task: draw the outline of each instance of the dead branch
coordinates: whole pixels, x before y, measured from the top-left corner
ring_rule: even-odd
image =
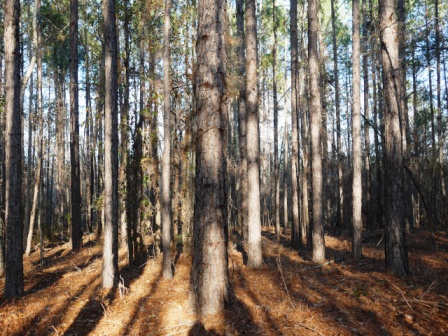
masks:
[[[392,283],[390,283],[390,282],[386,280],[386,282],[398,290],[401,295],[411,310],[413,310],[413,309],[404,295],[400,288]]]
[[[290,296],[288,288],[283,275],[281,264],[281,255],[279,251],[279,254],[277,258],[276,259],[277,264],[281,277],[283,283],[285,287],[287,294],[289,300],[294,311],[295,310],[296,310],[295,306],[292,301]]]

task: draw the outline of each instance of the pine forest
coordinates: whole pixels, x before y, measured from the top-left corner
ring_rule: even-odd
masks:
[[[448,335],[448,1],[436,0],[2,0],[0,7],[0,268],[0,335],[326,335]]]

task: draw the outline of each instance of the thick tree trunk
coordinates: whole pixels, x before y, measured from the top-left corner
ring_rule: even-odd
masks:
[[[70,0],[70,137],[71,181],[71,246],[72,250],[79,250],[82,245],[81,209],[82,205],[81,190],[80,167],[79,142],[79,112],[78,67],[78,0]]]
[[[227,246],[228,242],[227,222],[226,187],[227,116],[227,108],[225,96],[226,69],[225,64],[226,57],[225,52],[226,1],[218,2],[207,0],[200,0],[198,6],[198,24],[196,84],[197,118],[195,209],[194,214],[194,239],[193,262],[191,272],[191,283],[197,312],[202,316],[215,314],[223,310],[225,305],[229,303],[229,284]]]
[[[103,254],[102,277],[102,287],[106,289],[111,288],[116,285],[118,278],[118,131],[117,108],[117,40],[115,10],[115,0],[103,0],[105,60],[105,150],[104,187],[104,241]]]
[[[20,0],[8,0],[4,2],[5,20],[4,44],[5,72],[5,111],[6,117],[5,156],[6,168],[5,181],[6,185],[5,212],[5,275],[4,298],[8,299],[22,296],[24,291],[23,280],[22,231],[22,195],[21,191],[22,179],[21,152],[21,138],[20,71],[19,31],[20,9]]]
[[[352,125],[353,157],[352,204],[352,254],[354,258],[362,258],[362,161],[361,138],[360,83],[360,23],[359,0],[353,0],[352,4],[353,16],[352,24],[353,34],[352,58],[353,64],[352,95],[353,117]]]
[[[247,168],[248,186],[248,266],[252,268],[257,268],[261,267],[262,261],[261,236],[260,199],[260,159],[259,146],[258,103],[258,87],[257,64],[257,33],[256,10],[256,4],[255,0],[246,0],[245,20],[246,26],[246,94],[247,128],[247,156],[248,164]]]
[[[399,36],[397,22],[397,17],[394,0],[380,0],[380,35],[382,52],[385,107],[385,161],[387,193],[386,198],[386,226],[385,243],[386,265],[387,270],[399,276],[406,276],[409,272],[407,254],[404,205],[402,201],[403,197],[403,156],[401,140],[400,117],[399,113],[401,92],[401,76],[395,72],[400,69],[398,40]]]
[[[321,142],[321,96],[319,84],[320,80],[319,67],[319,59],[317,41],[319,0],[309,0],[308,5],[308,49],[310,80],[310,119],[311,137],[312,185],[313,216],[312,229],[312,245],[313,251],[312,258],[313,262],[320,263],[324,262],[325,258],[325,249],[324,232],[322,208],[322,165]]]
[[[164,144],[162,158],[161,208],[162,230],[163,260],[163,278],[170,280],[173,276],[171,261],[171,251],[170,247],[171,239],[171,204],[170,183],[171,171],[170,167],[171,155],[171,126],[170,117],[171,111],[170,96],[171,92],[170,77],[170,18],[171,0],[165,0],[164,21],[164,49],[163,53],[164,65],[164,114],[163,118],[164,128]]]

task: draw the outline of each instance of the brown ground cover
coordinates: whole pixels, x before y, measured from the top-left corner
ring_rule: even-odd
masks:
[[[126,268],[124,251],[120,253],[121,287],[112,293],[102,292],[100,285],[101,261],[101,244],[88,238],[81,253],[71,253],[65,244],[54,244],[46,247],[44,255],[44,267],[40,266],[38,252],[25,259],[25,298],[6,303],[0,296],[0,335],[306,335],[448,335],[448,237],[442,232],[435,233],[433,238],[427,231],[420,231],[413,234],[409,242],[412,275],[404,280],[384,273],[383,251],[380,232],[366,236],[364,243],[364,258],[360,260],[350,258],[348,240],[326,236],[328,264],[318,266],[309,261],[309,255],[305,250],[298,253],[288,249],[286,235],[279,244],[274,239],[273,231],[265,230],[263,234],[264,266],[258,270],[247,269],[244,263],[245,254],[237,233],[232,234],[229,249],[229,273],[234,294],[232,306],[221,315],[198,321],[189,304],[189,275],[191,259],[187,253],[177,250],[174,279],[170,281],[161,280],[161,257],[150,258],[137,269],[131,271]],[[0,279],[0,292],[3,293],[4,279]]]

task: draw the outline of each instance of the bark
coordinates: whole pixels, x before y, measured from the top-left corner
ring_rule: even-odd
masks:
[[[344,206],[343,202],[344,198],[343,191],[343,176],[342,169],[343,157],[341,153],[341,128],[340,105],[339,80],[338,65],[338,54],[336,38],[336,18],[334,6],[334,0],[331,1],[332,32],[333,54],[334,77],[335,85],[335,98],[336,120],[336,138],[337,136],[336,145],[337,169],[337,184],[338,188],[337,197],[337,209],[336,228],[341,229],[344,221],[343,218],[343,212]]]
[[[434,114],[433,94],[432,75],[431,59],[430,52],[430,44],[429,39],[430,29],[428,23],[428,18],[429,12],[428,7],[427,0],[425,0],[425,23],[426,27],[425,32],[425,41],[426,53],[425,53],[427,64],[428,71],[429,89],[429,98],[428,96],[430,106],[430,110],[431,136],[431,140],[433,156],[435,157],[436,153],[435,131]]]
[[[385,243],[386,269],[399,276],[409,275],[409,269],[407,255],[404,206],[402,201],[403,197],[403,156],[401,140],[400,117],[399,113],[401,92],[401,76],[395,72],[400,68],[399,61],[399,47],[398,43],[399,33],[397,25],[397,17],[394,0],[380,0],[380,37],[382,54],[385,109],[385,161],[387,193],[386,198],[386,226]]]
[[[81,207],[82,207],[80,169],[79,140],[79,110],[78,75],[78,0],[70,0],[70,137],[71,181],[71,246],[72,250],[79,250],[82,246]]]
[[[125,9],[123,27],[125,44],[124,51],[125,52],[123,64],[124,68],[124,84],[123,82],[124,89],[123,106],[121,111],[120,130],[121,139],[120,150],[121,157],[120,168],[120,190],[121,218],[120,228],[121,232],[120,242],[123,247],[127,246],[127,236],[128,226],[126,215],[126,197],[134,191],[127,189],[128,194],[126,194],[125,188],[127,169],[127,165],[129,158],[129,141],[128,137],[130,100],[129,102],[130,86],[130,40],[129,23],[130,17],[128,3],[124,3]]]
[[[229,302],[229,284],[227,246],[228,242],[227,229],[226,176],[227,124],[225,49],[226,21],[226,1],[216,2],[208,0],[201,0],[198,5],[198,31],[196,48],[197,52],[196,83],[197,121],[195,198],[194,221],[194,239],[193,262],[191,272],[191,283],[197,312],[202,316],[211,315],[222,311]]]
[[[0,277],[4,276],[5,268],[5,220],[4,216],[5,202],[5,141],[5,113],[0,114],[0,129],[1,133],[0,138],[0,170],[1,174],[0,199],[0,259]],[[0,98],[3,102],[3,59],[4,58],[0,57]],[[1,19],[1,13],[0,16]]]
[[[406,88],[406,75],[407,71],[406,50],[406,17],[405,0],[397,0],[397,6],[399,29],[399,46],[400,72],[399,72],[401,88],[400,89],[401,94],[400,99],[400,120],[402,144],[402,148],[404,159],[408,156],[408,145],[410,142],[410,132],[408,112],[408,106]],[[405,216],[407,233],[410,233],[411,228],[413,228],[414,224],[412,202],[412,195],[411,184],[404,180],[403,188],[404,186],[403,195],[404,197],[403,202],[405,206]],[[407,180],[407,175],[405,175],[405,180]]]
[[[246,26],[246,94],[247,128],[247,157],[248,195],[248,260],[247,265],[252,268],[257,268],[261,267],[262,261],[261,236],[260,199],[260,170],[259,135],[258,112],[258,87],[257,64],[257,39],[256,4],[255,0],[246,0],[245,20]]]
[[[437,118],[438,122],[437,126],[438,138],[438,150],[439,172],[439,192],[439,202],[438,206],[441,212],[442,221],[446,220],[446,208],[445,210],[446,191],[445,182],[443,170],[443,151],[444,143],[443,126],[441,94],[441,68],[440,45],[440,41],[439,10],[439,0],[435,0],[435,30],[436,64],[437,68],[436,69],[437,76],[436,77],[436,85],[437,107],[438,113]]]
[[[353,161],[352,199],[352,254],[354,258],[362,258],[362,162],[361,139],[360,92],[360,23],[359,0],[353,0],[352,4],[353,16],[353,44],[352,59],[353,63],[352,96],[353,121],[352,119]]]
[[[299,75],[298,51],[297,16],[297,0],[290,0],[290,28],[291,50],[291,125],[292,129],[291,134],[292,139],[291,144],[292,149],[291,158],[292,196],[292,211],[293,217],[291,239],[291,245],[293,249],[297,249],[301,244],[300,220],[299,213],[299,173],[300,169],[299,152],[298,118],[299,108],[299,83],[298,79]]]
[[[90,57],[89,53],[87,29],[85,29],[85,68],[86,84],[85,88],[86,102],[86,146],[87,168],[86,199],[86,206],[87,210],[86,219],[89,232],[93,232],[94,212],[94,205],[93,207],[95,191],[95,170],[94,168],[95,162],[93,140],[93,133],[94,117],[91,104],[91,95],[90,72]]]
[[[102,277],[102,287],[106,289],[111,288],[117,284],[118,276],[118,131],[117,108],[117,79],[118,75],[117,70],[117,40],[115,10],[115,0],[103,0],[105,60],[105,153],[104,180],[104,241],[103,254]]]
[[[170,18],[171,0],[165,0],[164,21],[164,49],[163,53],[164,91],[164,114],[163,118],[164,128],[164,143],[162,159],[161,204],[162,235],[163,255],[163,279],[171,279],[173,275],[171,263],[171,251],[170,247],[171,237],[171,224],[172,220],[171,207],[170,182],[171,172],[170,166],[171,154],[171,129],[170,114],[171,110],[170,97],[171,92],[170,75]]]
[[[275,199],[274,210],[275,232],[277,241],[281,240],[280,239],[280,186],[279,163],[278,155],[279,150],[278,145],[278,112],[277,89],[277,78],[276,80],[277,72],[277,25],[276,8],[276,4],[275,0],[273,0],[272,6],[273,6],[274,45],[273,48],[273,94],[274,116],[274,184],[274,197]]]
[[[312,242],[312,246],[313,250],[312,257],[313,262],[319,263],[323,263],[325,259],[325,249],[322,204],[322,165],[321,142],[321,96],[319,84],[320,80],[319,67],[319,59],[317,42],[318,24],[318,16],[319,0],[309,0],[308,5],[308,49],[310,80],[310,118],[311,138],[312,190],[313,188],[312,199],[313,203]]]
[[[57,170],[56,183],[56,207],[59,207],[56,211],[57,219],[62,231],[64,230],[65,216],[65,194],[64,196],[65,188],[65,164],[64,160],[65,156],[65,111],[63,103],[63,77],[58,68],[54,69],[55,92],[56,98],[56,163]]]
[[[240,223],[242,230],[242,236],[246,241],[248,238],[248,218],[247,201],[248,197],[247,164],[247,158],[246,115],[246,101],[244,77],[246,71],[245,62],[245,43],[244,20],[244,0],[236,0],[237,14],[237,25],[238,47],[238,61],[239,63],[238,74],[240,78],[238,104],[238,123],[239,141],[240,165],[239,170],[240,184],[239,197],[240,201],[239,205],[240,211]]]
[[[370,119],[369,96],[369,84],[368,61],[368,32],[367,21],[370,19],[367,15],[366,4],[367,0],[363,0],[362,4],[363,22],[363,48],[362,55],[363,77],[364,103],[364,115],[365,119],[364,126],[365,148],[365,201],[366,226],[369,230],[373,230],[371,214],[372,210],[371,202],[372,196],[370,162],[371,162],[370,155]]]
[[[5,112],[6,116],[5,157],[6,168],[5,175],[6,191],[5,196],[5,273],[4,298],[8,299],[22,296],[24,292],[23,275],[22,234],[22,206],[21,193],[22,178],[21,155],[21,138],[20,73],[19,27],[20,13],[20,0],[8,0],[4,2],[5,19],[4,44],[5,74]]]
[[[288,166],[289,144],[288,123],[287,118],[285,118],[284,137],[284,158],[283,173],[284,185],[283,204],[284,210],[283,222],[284,234],[286,234],[286,229],[289,225],[289,218],[288,213],[289,215],[288,204],[288,188],[289,184],[288,177]],[[285,73],[286,76],[286,70]],[[285,63],[286,65],[286,60]],[[286,84],[286,79],[285,82]]]

